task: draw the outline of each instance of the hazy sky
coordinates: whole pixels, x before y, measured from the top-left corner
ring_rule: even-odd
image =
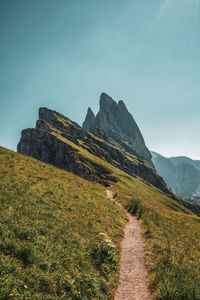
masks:
[[[200,0],[0,0],[0,145],[10,148],[15,149],[20,137],[21,130],[28,127],[34,127],[37,119],[38,107],[45,106],[57,110],[81,125],[89,105],[97,113],[100,93],[105,92],[117,100],[123,99],[139,126],[149,148],[166,156],[185,155],[195,159],[200,159],[200,7]]]

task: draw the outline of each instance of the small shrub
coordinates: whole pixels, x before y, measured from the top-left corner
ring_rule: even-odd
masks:
[[[0,249],[7,255],[13,255],[11,254],[15,255],[17,250],[16,249],[16,244],[15,246],[14,242],[10,241],[12,242],[8,242],[4,244],[2,244],[0,245]]]
[[[4,288],[0,288],[0,299],[3,300],[14,299],[14,297],[10,296],[10,291],[9,290]]]
[[[75,280],[76,290],[78,290],[80,294],[80,299],[84,299],[85,296],[85,299],[94,299],[94,297],[98,295],[99,291],[99,284],[97,280],[92,277],[88,274],[82,274]]]
[[[39,264],[40,269],[44,271],[48,271],[50,267],[49,263],[45,262],[43,262]]]
[[[102,295],[101,280],[94,278],[94,276],[87,273],[82,273],[73,279],[67,276],[64,280],[62,276],[58,274],[56,278],[56,289],[57,295],[61,296],[60,297],[59,299],[70,299],[79,300],[100,299],[101,295]],[[105,286],[103,290],[106,290]],[[68,297],[64,297],[66,296],[66,293]]]
[[[44,235],[44,237],[47,233],[47,232],[46,228],[39,228],[38,231],[40,235]]]
[[[105,265],[112,266],[110,267],[115,267],[117,264],[115,248],[114,247],[109,240],[107,241],[101,241],[95,244],[91,252],[91,256],[93,261],[93,263],[97,268],[101,269],[105,269]]]
[[[108,286],[106,281],[105,280],[101,280],[100,287],[100,288],[104,294],[108,294]]]
[[[50,281],[51,280],[43,276],[42,275],[39,279],[39,290],[44,293],[52,293],[53,289],[52,291],[52,282]]]
[[[0,226],[0,236],[3,236],[3,230]]]
[[[133,215],[136,215],[139,207],[140,203],[138,200],[134,200],[131,204],[129,208],[128,207],[128,211]]]
[[[152,233],[151,230],[147,229],[144,233],[144,236],[147,238],[151,238],[152,237]]]
[[[72,281],[71,277],[70,277],[67,275],[66,274],[64,279],[63,281],[63,277],[61,273],[58,273],[56,276],[55,280],[56,284],[56,294],[60,296],[64,294],[66,295],[66,291],[70,296],[70,294],[72,290]]]
[[[140,201],[135,199],[131,199],[130,203],[128,205],[127,209],[129,213],[135,216],[137,216],[138,219],[142,219],[141,218],[145,212],[146,209],[145,208],[141,203]]]
[[[24,264],[29,265],[29,264],[33,264],[36,260],[36,256],[34,252],[29,248],[27,247],[25,247],[21,249],[18,252],[18,258],[22,260]]]
[[[33,232],[25,230],[21,230],[16,228],[14,231],[14,232],[16,236],[17,237],[21,240],[27,240],[32,239],[33,235]]]
[[[140,205],[139,207],[138,214],[138,219],[141,219],[142,215],[144,214],[145,210],[144,206]]]
[[[8,272],[13,273],[11,274],[15,274],[16,270],[17,270],[15,265],[12,265],[8,267]]]

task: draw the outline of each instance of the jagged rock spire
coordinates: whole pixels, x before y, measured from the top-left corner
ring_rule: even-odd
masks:
[[[128,110],[124,102],[121,99],[118,103],[105,93],[102,93],[100,97],[100,107],[99,111],[96,116],[96,118],[94,114],[91,109],[89,109],[83,124],[83,128],[91,132],[94,128],[98,128],[104,130],[108,136],[109,136],[119,145],[127,151],[133,154],[137,153],[138,157],[142,158],[144,160],[153,167],[153,164],[151,160],[151,155],[145,144],[143,137],[134,119]]]
[[[87,130],[88,131],[90,131],[91,128],[95,128],[96,126],[96,118],[91,108],[89,106],[85,120],[83,124],[83,128]]]

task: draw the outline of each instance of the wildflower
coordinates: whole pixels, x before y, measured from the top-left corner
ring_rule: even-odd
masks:
[[[116,246],[114,244],[110,243],[107,245],[112,248],[116,248]]]
[[[108,239],[105,239],[104,241],[109,244],[110,243],[112,243],[110,239],[106,238]]]
[[[99,235],[103,236],[107,238],[108,238],[107,234],[103,233],[99,233]]]

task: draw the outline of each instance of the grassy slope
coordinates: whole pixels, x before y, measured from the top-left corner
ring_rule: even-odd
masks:
[[[157,299],[182,300],[200,300],[200,218],[191,213],[174,201],[164,196],[153,188],[143,186],[141,190],[141,185],[135,178],[133,183],[127,180],[114,188],[118,193],[118,200],[134,215],[136,215],[141,222],[146,254],[146,259],[149,269],[151,286]]]
[[[1,204],[0,227],[0,299],[26,299],[54,299],[70,299],[105,299],[110,298],[116,286],[118,278],[119,246],[126,220],[125,216],[116,203],[109,200],[105,197],[105,189],[99,185],[87,181],[67,172],[28,157],[0,148],[0,200]],[[116,247],[114,249],[109,241],[105,242],[105,236],[98,233],[105,233]],[[94,252],[99,257],[99,261],[95,260]]]
[[[24,241],[16,237],[17,248],[27,246],[32,247],[34,251],[43,262],[47,264],[46,270],[41,269],[39,259],[36,259],[32,266],[25,266],[18,257],[17,261],[24,272],[22,279],[29,278],[25,282],[29,286],[30,292],[41,293],[38,279],[34,279],[36,287],[31,287],[32,276],[30,272],[41,272],[41,276],[51,281],[49,294],[62,292],[63,288],[62,284],[57,282],[56,276],[63,273],[67,282],[66,286],[71,285],[74,292],[78,292],[78,285],[83,275],[86,282],[82,286],[88,286],[87,279],[93,280],[92,291],[96,290],[96,299],[106,299],[106,294],[102,292],[102,287],[105,283],[107,268],[114,268],[112,260],[108,261],[106,266],[102,268],[95,266],[90,254],[99,237],[98,232],[106,232],[118,249],[122,231],[125,222],[124,215],[114,203],[105,198],[105,189],[96,184],[88,182],[66,172],[24,156],[1,149],[4,164],[3,179],[0,184],[4,184],[3,189],[8,188],[7,197],[4,196],[5,213],[3,226],[9,226],[7,241],[15,235],[13,228],[17,226],[26,230],[34,228],[35,238]],[[117,191],[117,200],[140,219],[144,236],[146,255],[151,277],[151,286],[158,299],[187,299],[195,300],[200,299],[200,292],[199,288],[200,276],[200,219],[183,207],[163,194],[152,186],[142,181],[137,177],[133,178],[125,173],[64,138],[55,132],[56,136],[77,149],[79,153],[96,164],[100,165],[111,175],[119,180],[118,184],[113,185],[112,189]],[[10,213],[13,221],[17,211],[23,213],[23,218],[28,221],[21,223],[34,222],[26,226],[11,222],[8,218]],[[114,270],[110,275],[108,288],[112,295],[116,283],[117,275]],[[40,234],[40,227],[46,228],[46,221],[50,227],[44,234]],[[4,255],[4,260],[13,260],[16,264],[16,259],[10,255]],[[14,207],[17,197],[19,206]],[[39,245],[45,245],[45,252]],[[112,256],[118,259],[118,252]],[[48,295],[48,289],[42,292]],[[51,269],[56,264],[58,269]],[[84,250],[80,252],[80,244]],[[87,293],[86,299],[90,299]],[[15,276],[16,280],[21,277]],[[68,293],[67,288],[63,290]],[[72,230],[63,230],[69,228]]]
[[[95,163],[103,166],[110,175],[116,177],[121,183],[112,188],[117,190],[119,195],[118,199],[125,207],[133,212],[137,211],[137,214],[141,220],[142,228],[145,240],[147,262],[149,266],[151,275],[151,287],[158,299],[189,299],[194,300],[200,299],[200,287],[199,289],[200,275],[200,219],[194,215],[185,208],[173,200],[162,194],[154,187],[142,181],[138,177],[134,178],[114,167],[97,157],[93,155],[86,150],[74,144],[63,137],[52,127],[52,133],[64,142],[69,144],[78,150],[80,154]],[[138,209],[133,207],[136,205]]]

